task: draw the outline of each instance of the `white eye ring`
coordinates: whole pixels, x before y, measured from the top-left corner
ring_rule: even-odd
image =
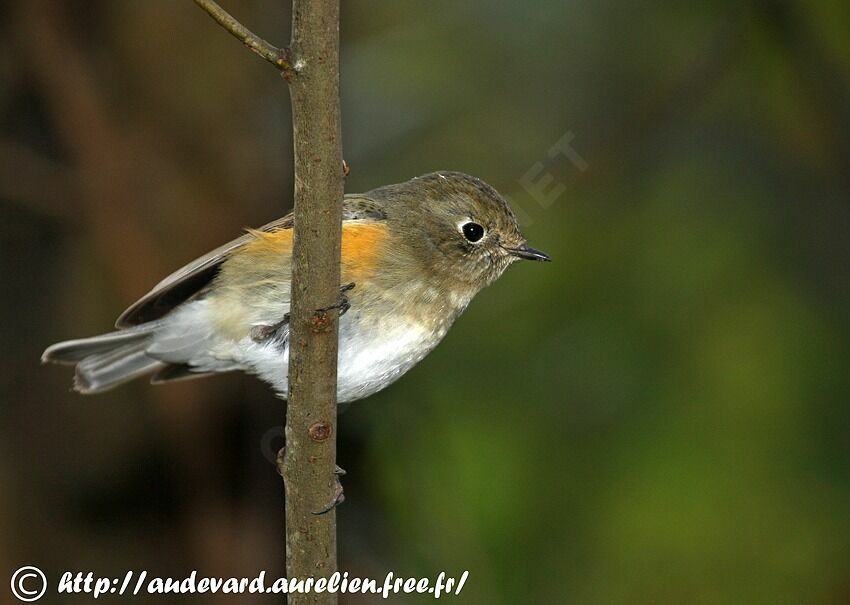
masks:
[[[480,224],[470,219],[464,219],[458,223],[458,229],[467,241],[474,244],[483,240],[487,234],[487,230]]]

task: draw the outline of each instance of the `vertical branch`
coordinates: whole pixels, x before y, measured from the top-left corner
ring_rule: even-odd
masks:
[[[319,516],[312,513],[324,508],[333,498],[335,483],[336,431],[337,311],[326,313],[316,311],[336,303],[340,295],[340,247],[343,189],[339,88],[339,0],[294,0],[290,54],[296,75],[289,77],[293,119],[295,171],[295,192],[292,297],[290,314],[289,385],[285,435],[286,445],[283,473],[286,492],[287,570],[288,577],[328,576],[336,570],[336,530],[335,509]],[[336,603],[336,594],[289,595],[289,605],[305,603]]]
[[[195,0],[213,19],[253,51],[276,66],[289,84],[293,117],[295,175],[294,238],[293,246],[289,346],[289,386],[285,434],[286,446],[282,467],[286,496],[286,550],[287,574],[289,578],[328,577],[336,571],[336,510],[318,515],[335,497],[337,351],[338,347],[338,311],[329,310],[340,298],[340,248],[343,190],[339,86],[339,0],[293,0],[292,38],[289,49],[278,49],[249,31],[212,0]],[[289,605],[337,603],[336,594],[314,592],[307,594],[289,594]]]

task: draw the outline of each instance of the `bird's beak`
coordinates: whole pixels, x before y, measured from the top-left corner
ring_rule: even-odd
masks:
[[[515,248],[504,248],[511,255],[521,259],[539,261],[544,261],[548,262],[552,260],[547,254],[543,252],[530,247],[526,245],[522,245],[521,247]]]

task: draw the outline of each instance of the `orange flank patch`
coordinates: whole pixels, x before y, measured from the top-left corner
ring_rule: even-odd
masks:
[[[289,228],[269,232],[252,229],[246,230],[257,238],[245,244],[244,251],[244,256],[253,257],[291,255],[293,238],[293,230]]]
[[[343,282],[355,282],[367,278],[378,264],[387,234],[387,228],[385,223],[351,221],[343,223],[342,233],[341,268]],[[245,251],[249,256],[290,255],[292,251],[293,229],[280,229],[273,232],[249,231],[258,238],[245,245]]]
[[[385,240],[387,236],[387,228],[385,223],[343,223],[341,254],[341,270],[343,283],[354,282],[356,283],[369,277],[374,271],[382,257]]]

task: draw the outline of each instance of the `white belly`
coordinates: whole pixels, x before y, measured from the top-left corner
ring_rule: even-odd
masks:
[[[388,321],[377,329],[365,329],[353,315],[346,314],[342,319],[340,325],[337,398],[339,403],[349,402],[366,397],[383,389],[408,371],[435,347],[443,335],[425,329],[422,325],[415,322]],[[289,348],[271,344],[259,345],[248,338],[240,342],[241,362],[245,369],[256,374],[275,388],[282,397],[286,397],[288,389],[287,381]]]
[[[174,363],[187,363],[200,372],[220,372],[240,369],[256,375],[271,385],[284,399],[289,391],[287,382],[289,349],[287,340],[276,338],[256,343],[250,336],[250,324],[242,322],[243,337],[234,338],[221,329],[220,313],[216,316],[217,308],[204,299],[182,308],[156,336],[149,350],[157,359]],[[414,316],[401,316],[390,311],[377,322],[363,322],[353,307],[340,318],[337,397],[340,404],[366,397],[386,387],[410,369],[434,348],[442,338],[451,323],[451,319],[441,323],[439,327],[427,327]],[[260,320],[254,324],[274,323]]]
[[[401,323],[393,328],[370,333],[348,334],[344,331],[340,334],[338,380],[338,398],[340,402],[351,401],[368,396],[386,387],[410,369],[434,348],[441,337],[427,331],[419,324]]]

